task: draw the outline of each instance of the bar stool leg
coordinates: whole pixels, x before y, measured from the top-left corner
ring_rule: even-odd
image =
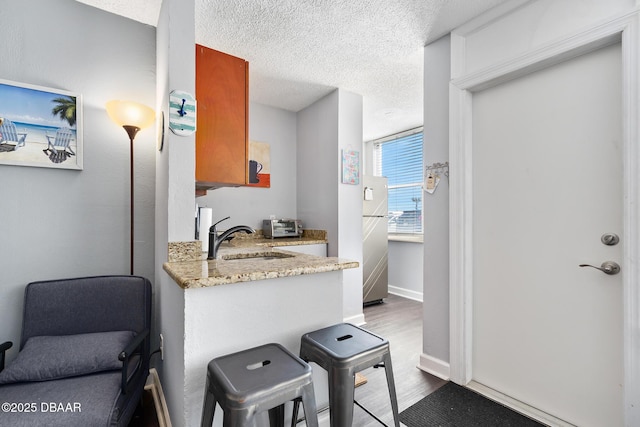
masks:
[[[390,353],[386,353],[383,358],[387,380],[388,387],[393,415],[395,427],[400,427],[398,405],[396,392],[391,359]]]
[[[223,427],[227,427],[235,425],[241,425],[239,424],[235,424],[234,416],[231,411],[226,410],[228,411],[223,411],[224,416],[223,417]]]
[[[355,386],[355,373],[350,369],[344,369],[330,368],[329,382],[330,418],[330,423],[332,427],[345,426],[351,426],[353,421],[354,394]]]
[[[299,409],[300,398],[296,398],[293,402],[293,410],[291,423],[291,427],[295,427],[297,425],[297,421]],[[314,404],[315,406],[315,401]]]
[[[304,409],[306,425],[308,427],[319,427],[315,397],[314,389],[312,383],[303,387],[301,391],[302,396],[301,397]],[[296,399],[294,406],[294,417],[292,420],[292,426],[295,421],[297,417],[297,408],[298,400]]]
[[[234,409],[224,410],[223,427],[255,427],[255,412],[253,408],[243,409]]]
[[[270,427],[284,427],[284,404],[282,404],[268,410],[269,414]]]
[[[201,421],[201,427],[211,427],[213,422],[214,414],[216,403],[215,398],[213,394],[210,390],[210,381],[207,375],[205,390],[205,394],[204,399],[202,416]]]

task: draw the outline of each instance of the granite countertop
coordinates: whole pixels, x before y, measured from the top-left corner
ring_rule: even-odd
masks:
[[[248,247],[257,246],[268,247],[291,246],[317,244],[324,244],[328,243],[326,236],[326,231],[322,230],[304,230],[302,237],[292,237],[270,238],[264,237],[261,230],[257,230],[255,234],[236,233],[234,238],[230,241],[223,244],[220,248],[231,247]]]
[[[334,271],[358,267],[359,262],[332,257],[322,257],[278,249],[277,246],[288,246],[326,243],[326,234],[315,235],[306,231],[301,238],[290,238],[268,239],[259,235],[236,238],[224,243],[220,246],[217,260],[206,260],[206,253],[201,252],[201,241],[185,242],[169,242],[169,261],[163,264],[163,268],[178,285],[185,289],[207,287],[235,283]]]

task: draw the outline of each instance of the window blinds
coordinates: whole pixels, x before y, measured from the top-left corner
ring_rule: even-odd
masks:
[[[421,129],[417,131],[412,131],[379,141],[374,142],[375,175],[388,177],[388,205],[389,215],[388,232],[393,233],[404,233],[417,234],[422,233],[422,217],[423,149],[423,134]]]

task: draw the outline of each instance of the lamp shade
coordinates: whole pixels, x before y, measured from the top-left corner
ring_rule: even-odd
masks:
[[[121,126],[132,126],[143,129],[151,125],[155,119],[155,111],[151,108],[142,104],[130,101],[113,100],[106,103],[107,112],[112,121]]]

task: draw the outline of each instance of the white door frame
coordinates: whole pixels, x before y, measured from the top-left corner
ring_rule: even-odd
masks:
[[[622,273],[623,291],[624,417],[626,426],[640,425],[640,146],[640,67],[639,12],[634,12],[552,43],[505,62],[453,79],[450,85],[450,297],[450,372],[452,381],[466,386],[472,379],[472,348],[473,238],[472,221],[473,217],[472,146],[472,107],[473,93],[562,62],[577,56],[617,42],[622,44],[623,154],[623,200]],[[458,58],[464,46],[452,37],[452,58]]]

